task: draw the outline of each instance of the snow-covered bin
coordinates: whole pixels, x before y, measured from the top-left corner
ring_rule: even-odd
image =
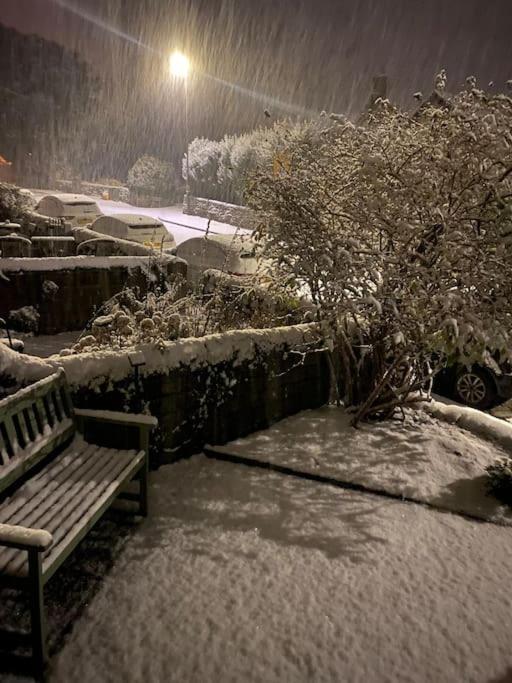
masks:
[[[196,237],[183,241],[175,250],[177,256],[184,259],[188,263],[187,278],[191,284],[196,285],[206,270],[213,269],[232,275],[237,276],[254,274],[258,267],[258,261],[255,255],[255,244],[249,235],[236,236],[232,235],[213,235],[206,237]]]
[[[32,245],[31,256],[41,258],[75,256],[77,244],[73,236],[65,236],[61,235],[55,236],[32,236]]]

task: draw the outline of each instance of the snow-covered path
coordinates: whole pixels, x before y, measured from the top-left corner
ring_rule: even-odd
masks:
[[[251,460],[290,468],[294,471],[331,478],[423,502],[438,508],[470,515],[482,519],[512,525],[512,511],[487,494],[485,468],[499,457],[505,457],[508,453],[498,445],[457,426],[431,417],[426,410],[407,411],[404,420],[396,420],[373,424],[361,424],[357,430],[350,428],[350,416],[342,409],[331,405],[297,414],[280,421],[269,428],[232,442],[214,450]]]
[[[431,511],[420,506],[390,501],[250,468],[207,460],[202,455],[152,473],[152,514],[135,533],[56,660],[51,681],[115,682],[228,681],[280,682],[341,681],[372,683],[407,681],[443,683],[505,681],[512,672],[511,529],[475,523],[450,514]]]

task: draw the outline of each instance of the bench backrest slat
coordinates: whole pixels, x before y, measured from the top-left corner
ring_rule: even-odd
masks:
[[[73,408],[63,369],[54,374],[0,401],[0,493],[59,446],[71,438],[75,431]]]

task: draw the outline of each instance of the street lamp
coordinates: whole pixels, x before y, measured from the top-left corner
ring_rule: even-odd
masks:
[[[190,61],[183,53],[176,51],[170,55],[169,62],[170,74],[176,79],[182,80],[184,85],[185,105],[185,126],[186,148],[186,172],[185,170],[187,212],[190,208],[189,166],[189,133],[188,129],[189,125],[188,118],[188,77],[190,69]]]

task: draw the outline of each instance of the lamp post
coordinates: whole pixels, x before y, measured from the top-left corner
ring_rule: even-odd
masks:
[[[170,73],[175,78],[183,81],[184,88],[185,110],[185,126],[186,148],[185,182],[186,182],[186,196],[187,212],[190,208],[189,166],[189,139],[188,90],[188,77],[190,69],[190,61],[183,53],[176,51],[171,54],[169,61]]]

